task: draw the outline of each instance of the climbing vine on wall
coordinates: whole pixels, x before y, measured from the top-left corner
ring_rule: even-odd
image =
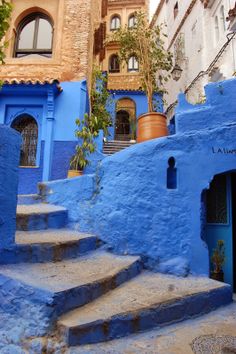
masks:
[[[4,38],[7,30],[8,30],[9,26],[9,22],[11,15],[12,9],[12,5],[8,2],[4,0],[0,0],[0,64],[3,64],[5,56],[4,51],[8,43]]]

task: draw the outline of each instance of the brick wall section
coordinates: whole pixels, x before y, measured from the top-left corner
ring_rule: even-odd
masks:
[[[140,89],[141,85],[141,79],[139,75],[135,74],[134,75],[128,74],[126,75],[110,74],[108,78],[108,89],[115,90],[119,89],[128,90],[136,90]]]
[[[35,0],[24,0],[20,2],[17,0],[13,0],[14,12],[13,10],[11,27],[8,33],[8,38],[12,38],[7,52],[6,66],[1,67],[0,79],[12,78],[21,79],[57,79],[60,81],[77,81],[86,78],[91,70],[93,39],[93,32],[100,15],[101,0],[53,0],[49,2],[46,0],[40,0],[40,8],[36,5],[39,3]],[[50,14],[54,22],[54,34],[53,57],[49,59],[47,58],[13,58],[14,46],[14,30],[19,22],[20,16],[25,13],[38,10]]]

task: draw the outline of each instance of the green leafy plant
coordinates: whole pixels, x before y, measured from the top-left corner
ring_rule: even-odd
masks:
[[[80,138],[81,140],[81,144],[76,145],[76,153],[72,156],[70,164],[71,168],[75,170],[83,170],[89,163],[89,158],[88,160],[89,155],[95,151],[96,147],[94,140],[95,135],[91,132],[90,127],[91,122],[90,121],[89,116],[86,114],[83,120],[78,119],[77,118],[76,123],[79,128],[82,124],[82,129],[77,129],[75,133],[76,137]]]
[[[168,72],[172,69],[172,54],[165,49],[164,45],[162,29],[163,26],[150,27],[148,21],[147,16],[144,12],[140,11],[135,14],[136,19],[134,27],[129,28],[127,27],[118,29],[108,41],[118,42],[120,48],[118,54],[121,62],[127,62],[131,56],[135,56],[139,64],[139,73],[141,77],[142,84],[142,88],[147,94],[149,112],[155,111],[154,102],[154,93],[158,92],[165,93],[164,84],[169,78]]]
[[[211,258],[211,262],[213,263],[214,267],[214,272],[218,273],[218,272],[222,271],[222,266],[224,265],[225,261],[225,251],[224,240],[218,240],[217,243],[217,245],[215,249],[213,249],[213,252]]]
[[[12,5],[8,2],[4,0],[0,0],[0,63],[3,64],[4,64],[4,60],[5,56],[4,51],[8,44],[4,39],[7,29],[8,31],[9,26],[9,22],[11,15],[12,9]]]
[[[111,99],[110,94],[107,89],[107,78],[101,71],[98,67],[94,66],[92,74],[92,86],[90,94],[90,128],[92,132],[98,134],[99,130],[103,130],[105,136],[109,135],[108,129],[112,124],[111,117],[108,108],[111,103]]]
[[[80,143],[76,147],[76,153],[72,157],[70,164],[71,168],[77,170],[83,170],[90,163],[89,159],[89,155],[96,150],[95,138],[99,135],[99,130],[103,130],[105,136],[109,135],[108,127],[112,125],[110,115],[107,109],[110,99],[110,95],[106,88],[106,78],[100,70],[94,66],[92,76],[92,86],[90,94],[90,114],[86,114],[82,120],[78,119],[76,120],[76,124],[78,128],[75,132],[75,136],[80,139]]]

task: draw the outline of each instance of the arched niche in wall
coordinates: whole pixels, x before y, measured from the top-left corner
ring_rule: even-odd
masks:
[[[170,157],[168,161],[167,176],[167,189],[176,189],[177,187],[177,168],[175,166],[176,162],[174,157]]]
[[[20,133],[22,138],[22,142],[20,154],[20,166],[36,166],[37,147],[38,143],[38,126],[36,121],[33,117],[28,114],[22,114],[13,120],[11,127],[16,130]]]

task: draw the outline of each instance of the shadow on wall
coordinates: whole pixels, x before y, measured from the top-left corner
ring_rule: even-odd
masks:
[[[5,248],[10,247],[14,244],[15,240],[16,216],[17,195],[18,179],[18,169],[20,145],[20,135],[14,130],[5,126],[6,125],[0,125],[0,202],[0,250]]]

